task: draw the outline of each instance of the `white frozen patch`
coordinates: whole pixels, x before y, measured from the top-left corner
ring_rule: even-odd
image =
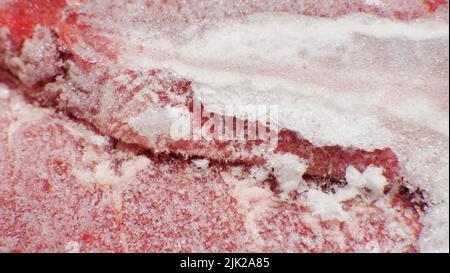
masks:
[[[230,174],[225,172],[221,173],[221,175],[225,182],[232,186],[232,193],[238,204],[239,209],[245,217],[245,226],[254,241],[253,251],[260,252],[264,245],[264,241],[260,235],[261,230],[257,220],[263,218],[266,213],[270,211],[271,206],[273,203],[273,192],[268,188],[263,188],[257,185],[258,180],[250,178],[244,179],[240,178],[241,172],[236,170]]]
[[[136,70],[154,68],[168,69],[193,82],[194,96],[201,97],[206,109],[211,105],[279,105],[279,127],[296,131],[316,145],[332,145],[351,146],[367,149],[391,147],[398,156],[408,181],[430,193],[432,204],[429,214],[423,217],[424,231],[420,241],[421,248],[427,250],[448,251],[449,217],[437,217],[449,211],[448,161],[449,155],[449,77],[449,42],[448,11],[442,16],[431,16],[415,20],[404,21],[360,14],[334,18],[322,18],[274,13],[259,14],[244,18],[219,20],[197,24],[194,20],[185,25],[178,16],[173,24],[149,21],[124,27],[114,23],[115,19],[123,17],[123,11],[118,8],[111,21],[111,38],[128,45],[118,61],[124,66]],[[141,122],[147,117],[136,117],[135,126],[153,141],[156,134],[150,126],[154,122],[157,128],[165,126],[163,121]],[[370,171],[362,181],[375,192],[381,192],[382,180],[370,179]],[[378,7],[386,1],[366,0],[368,4]],[[133,15],[145,13],[136,3]],[[352,196],[359,187],[347,191],[347,196]],[[107,27],[101,20],[102,28]],[[95,8],[105,8],[99,4]]]
[[[157,140],[158,137],[163,136],[170,137],[176,140],[189,137],[191,133],[191,126],[190,128],[191,117],[189,111],[184,107],[172,107],[156,108],[155,106],[147,107],[147,110],[134,117],[130,118],[128,122],[132,128],[136,130],[141,135],[146,137],[150,144],[154,144]]]
[[[268,166],[274,169],[274,173],[277,179],[279,186],[283,193],[289,193],[295,191],[301,190],[301,186],[303,182],[302,177],[305,172],[307,168],[306,163],[297,156],[290,154],[273,154],[268,161]]]
[[[352,166],[348,166],[346,173],[345,178],[348,184],[340,192],[339,190],[337,194],[342,196],[342,201],[356,197],[350,195],[347,197],[343,197],[350,192],[354,193],[358,193],[364,188],[369,189],[371,194],[374,199],[383,195],[384,189],[388,183],[386,179],[383,174],[383,169],[376,167],[370,166],[362,173]]]
[[[67,253],[79,253],[80,251],[80,245],[79,243],[74,241],[71,241],[66,244],[65,249]]]
[[[347,185],[343,188],[337,189],[335,193],[324,193],[319,190],[309,190],[307,193],[307,199],[314,212],[324,220],[331,220],[335,219],[343,221],[347,219],[348,216],[341,206],[341,202],[353,199],[359,195],[364,194],[364,189],[370,189],[370,198],[376,199],[381,197],[383,194],[383,190],[387,183],[386,179],[382,174],[382,169],[376,167],[370,166],[362,173],[352,166],[349,166],[346,171],[346,175]]]
[[[16,132],[19,128],[25,124],[35,122],[40,119],[44,119],[50,115],[55,113],[49,109],[39,109],[32,107],[27,103],[24,100],[21,96],[15,96],[11,98],[13,101],[11,105],[11,111],[16,121],[11,124],[8,129],[8,143],[14,143],[14,136]]]
[[[449,208],[443,203],[432,207],[427,213],[425,220],[425,228],[421,235],[420,241],[421,248],[421,252],[429,253],[438,252],[449,252],[449,226],[448,222],[449,216]]]
[[[344,221],[348,219],[348,214],[343,210],[338,197],[332,194],[326,194],[319,190],[309,190],[307,193],[308,204],[312,209],[315,214],[320,216],[322,220],[339,220]]]
[[[93,135],[89,138],[92,143],[99,146],[100,147],[105,147],[109,142],[109,138],[105,136],[95,135]]]
[[[365,187],[369,189],[374,195],[379,196],[383,195],[384,189],[387,184],[388,184],[386,178],[382,175],[383,171],[381,168],[373,167],[369,167],[364,171],[363,176],[364,180],[365,179],[366,183]]]
[[[304,137],[319,145],[336,145],[353,146],[369,149],[391,146],[391,141],[396,135],[384,123],[384,113],[389,113],[404,121],[416,120],[441,133],[448,132],[448,119],[432,117],[445,115],[445,110],[433,107],[434,101],[426,100],[412,101],[407,98],[416,97],[431,89],[440,89],[449,83],[441,80],[448,67],[444,64],[449,55],[441,50],[432,60],[418,51],[430,48],[448,48],[448,23],[438,20],[420,20],[409,22],[396,21],[360,14],[331,19],[279,14],[260,14],[251,16],[246,21],[231,20],[211,26],[205,29],[194,24],[178,34],[187,40],[175,41],[150,30],[127,37],[132,43],[144,47],[145,55],[124,54],[123,61],[145,69],[150,67],[169,68],[182,77],[193,80],[195,97],[201,97],[206,109],[211,105],[280,105],[279,126],[301,132]],[[404,113],[417,113],[417,107],[421,108],[420,113],[431,113],[421,115]],[[430,82],[438,86],[434,87],[428,86]],[[391,97],[386,104],[386,96]]]
[[[103,148],[107,146],[109,143],[110,138],[106,136],[99,135],[91,131],[86,129],[83,125],[77,124],[70,122],[68,122],[63,125],[65,129],[69,131],[72,135],[88,140],[92,144],[96,145]]]
[[[96,183],[103,185],[108,185],[117,186],[121,181],[120,177],[116,174],[112,168],[111,163],[109,160],[103,160],[95,167],[94,172],[94,179]]]
[[[209,160],[205,159],[197,159],[199,160],[194,160],[192,161],[197,168],[202,169],[207,169],[209,166]]]
[[[116,187],[123,183],[127,183],[134,180],[139,172],[149,168],[150,160],[143,156],[136,157],[130,160],[124,161],[118,170],[114,170],[111,160],[97,153],[94,150],[90,149],[83,154],[82,165],[90,166],[95,165],[93,172],[88,168],[74,170],[74,174],[81,182],[88,183],[94,183]]]
[[[381,6],[382,4],[383,3],[379,0],[365,0],[366,5],[371,6]]]
[[[8,99],[10,95],[10,91],[9,90],[6,86],[2,85],[0,85],[0,99]]]

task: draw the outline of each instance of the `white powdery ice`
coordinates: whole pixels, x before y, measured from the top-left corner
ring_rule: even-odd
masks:
[[[161,38],[156,32],[148,31],[127,37],[137,45],[143,45],[145,54],[134,57],[128,53],[123,61],[143,67],[170,68],[182,77],[194,80],[195,95],[201,98],[207,109],[211,105],[272,105],[275,101],[280,107],[280,125],[301,132],[304,137],[320,145],[334,144],[351,145],[369,149],[387,146],[386,139],[395,138],[395,132],[385,126],[381,113],[387,112],[402,121],[422,122],[433,130],[448,136],[448,119],[433,119],[446,113],[441,98],[429,97],[428,91],[430,87],[440,93],[448,83],[443,78],[448,69],[448,54],[438,48],[448,48],[446,22],[427,20],[412,22],[401,22],[361,15],[355,15],[337,19],[321,19],[288,15],[263,14],[250,17],[244,22],[231,20],[222,24],[217,24],[200,32],[195,24],[183,34],[188,41],[174,41],[170,38]],[[426,51],[432,49],[437,55],[430,59]],[[430,81],[437,86],[429,86]],[[392,100],[386,101],[387,95]],[[419,106],[421,115],[417,114]],[[434,107],[438,103],[441,107]]]
[[[6,86],[2,85],[0,85],[0,99],[8,99],[10,95],[10,91],[9,90]]]
[[[316,215],[320,216],[322,220],[339,220],[344,221],[349,220],[348,215],[343,209],[341,205],[338,197],[332,194],[323,193],[321,190],[316,190],[312,189],[307,192],[307,199],[308,203]]]
[[[80,245],[79,243],[74,241],[71,241],[66,244],[65,249],[67,253],[79,253],[80,251]]]
[[[342,207],[341,202],[353,199],[359,195],[366,195],[365,189],[371,190],[366,198],[375,200],[382,197],[383,195],[384,188],[387,184],[386,178],[382,175],[383,170],[381,168],[370,166],[362,173],[352,166],[349,166],[346,171],[346,177],[347,185],[343,188],[337,189],[335,193],[323,193],[322,191],[313,189],[306,192],[306,197],[314,212],[324,220],[333,220],[335,219],[344,221],[349,219],[349,217]]]
[[[303,182],[302,177],[305,172],[307,168],[306,163],[296,156],[291,154],[273,154],[268,161],[268,166],[272,168],[279,184],[279,186],[282,192],[288,194],[294,191],[300,191],[302,188],[302,184]]]
[[[352,166],[348,166],[346,173],[346,180],[348,184],[343,190],[351,192],[358,191],[364,188],[370,190],[371,195],[373,198],[377,198],[383,195],[384,190],[388,183],[386,179],[383,175],[383,169],[376,167],[370,166],[362,173]],[[345,200],[344,197],[340,199]],[[338,194],[342,194],[339,191]]]
[[[197,159],[192,161],[195,166],[200,169],[207,169],[209,167],[209,163],[210,163],[208,159]]]
[[[231,19],[220,22],[193,24],[189,26],[165,26],[166,33],[157,28],[143,26],[115,30],[113,39],[124,41],[129,47],[120,59],[124,65],[137,69],[160,68],[170,69],[182,77],[192,80],[195,95],[201,98],[207,109],[212,105],[279,105],[279,126],[297,131],[305,138],[318,145],[332,145],[353,146],[368,149],[391,147],[398,155],[406,176],[413,186],[418,186],[430,193],[431,209],[423,218],[425,228],[420,243],[423,251],[448,251],[449,240],[448,236],[449,224],[448,216],[449,204],[449,178],[448,174],[449,150],[449,77],[449,37],[448,18],[433,17],[405,22],[360,14],[331,19],[270,13],[254,15],[244,19]],[[159,120],[153,120],[150,116],[167,118],[166,112],[161,115],[149,112],[131,121],[136,130],[148,134],[149,139],[155,137],[149,128],[158,128]],[[382,180],[373,180],[369,186],[376,192],[381,189]],[[285,183],[288,192],[296,186],[292,183]],[[371,1],[375,6],[379,1]],[[161,128],[165,133],[168,128]]]
[[[261,231],[257,221],[262,218],[269,211],[273,201],[274,193],[268,188],[263,188],[256,185],[258,181],[258,177],[252,177],[244,179],[240,178],[242,170],[238,167],[232,171],[232,175],[225,172],[221,174],[224,181],[230,185],[233,189],[232,193],[237,201],[239,209],[245,217],[245,226],[251,235],[250,235],[254,241],[253,251],[261,251],[260,247],[264,244],[260,234]],[[255,171],[260,174],[265,172],[260,170]]]
[[[147,108],[147,110],[134,117],[131,117],[128,122],[131,127],[133,128],[143,136],[145,136],[149,143],[154,144],[158,139],[158,137],[170,137],[173,139],[181,139],[190,137],[191,131],[190,122],[191,124],[191,116],[187,108],[181,106],[179,107],[170,107],[158,108],[152,105],[153,106]]]

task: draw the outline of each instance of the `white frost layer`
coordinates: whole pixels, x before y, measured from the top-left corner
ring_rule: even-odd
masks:
[[[209,167],[209,163],[210,163],[208,159],[197,159],[192,161],[195,166],[200,169],[207,169]]]
[[[432,205],[429,212],[423,219],[425,227],[420,243],[423,251],[448,251],[449,239],[449,177],[448,173],[449,155],[449,54],[449,36],[448,19],[429,18],[405,22],[359,14],[334,19],[318,18],[280,14],[259,14],[248,18],[186,27],[174,26],[173,31],[164,32],[143,26],[134,28],[115,29],[115,34],[129,46],[122,59],[124,65],[140,68],[169,68],[182,77],[192,79],[195,93],[205,103],[207,110],[210,105],[280,105],[279,125],[297,131],[304,137],[318,145],[350,145],[367,149],[392,147],[399,157],[406,176],[411,183],[429,192]],[[137,54],[132,54],[133,43]]]
[[[374,200],[383,196],[384,188],[387,184],[386,178],[382,175],[383,170],[381,168],[370,166],[362,173],[352,166],[349,166],[346,171],[346,179],[348,184],[343,188],[337,190],[336,193],[324,193],[319,190],[309,190],[307,193],[307,199],[314,212],[324,220],[348,220],[348,216],[341,206],[341,202],[353,199],[359,195],[365,195],[365,188],[370,190],[369,194],[366,198]]]
[[[74,241],[72,241],[68,242],[65,246],[65,249],[67,253],[79,253],[80,251],[80,245],[79,243]]]
[[[245,217],[245,226],[254,241],[253,251],[261,251],[261,248],[264,244],[263,239],[261,237],[261,230],[258,222],[270,209],[273,203],[272,199],[274,196],[273,192],[268,188],[263,188],[256,184],[266,175],[266,172],[259,167],[253,167],[253,176],[243,179],[242,176],[242,168],[237,167],[232,170],[232,175],[226,172],[220,173],[225,182],[229,184],[232,188],[232,193],[235,198],[242,213]]]
[[[393,134],[376,115],[387,110],[398,119],[406,121],[422,122],[435,131],[448,136],[448,119],[433,119],[437,115],[442,115],[445,110],[434,107],[435,102],[423,93],[429,82],[437,83],[439,91],[448,83],[439,78],[448,68],[445,63],[449,56],[442,50],[433,60],[420,52],[437,46],[448,47],[448,29],[445,22],[432,20],[409,22],[401,22],[361,15],[354,15],[336,19],[320,19],[300,16],[264,14],[253,16],[244,22],[231,21],[215,25],[201,32],[195,24],[180,35],[188,40],[176,41],[158,36],[156,32],[139,33],[128,38],[138,37],[136,44],[143,45],[145,54],[134,58],[126,55],[126,62],[141,66],[168,68],[172,69],[181,76],[193,80],[197,97],[201,97],[208,110],[208,105],[269,105],[275,101],[281,106],[280,125],[299,131],[305,137],[317,144],[335,144],[352,145],[364,148],[385,147],[386,137],[393,138]],[[385,101],[386,96],[392,97],[392,101]],[[418,106],[421,110],[422,115],[417,115]]]
[[[170,107],[158,108],[152,105],[145,111],[134,117],[131,117],[128,122],[132,127],[134,129],[142,135],[146,137],[149,143],[155,144],[159,137],[163,136],[175,139],[189,138],[191,131],[190,124],[191,120],[191,116],[187,108],[183,107]]]
[[[348,220],[348,215],[343,209],[341,205],[338,197],[332,194],[323,193],[321,190],[309,190],[307,193],[307,199],[308,203],[316,215],[320,216],[322,220],[340,220],[344,221]]]
[[[297,156],[290,154],[274,154],[268,161],[268,166],[272,168],[279,184],[279,186],[282,192],[287,194],[294,191],[300,191],[302,188],[302,177],[307,169],[307,164]]]
[[[2,85],[0,85],[0,99],[8,99],[10,95],[10,91],[9,90],[6,86]]]
[[[363,188],[370,190],[372,197],[375,198],[382,196],[384,191],[385,186],[388,184],[386,179],[383,175],[383,169],[376,167],[370,166],[361,174],[357,169],[352,166],[349,166],[346,171],[346,180],[348,184],[343,190],[348,190],[352,191],[356,190],[360,190]]]

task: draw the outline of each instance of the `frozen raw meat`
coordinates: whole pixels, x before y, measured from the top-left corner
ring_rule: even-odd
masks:
[[[324,200],[328,202],[312,207],[305,198],[294,202],[275,194],[270,188],[270,178],[261,175],[258,167],[232,166],[145,154],[140,155],[140,148],[115,142],[49,110],[32,106],[15,93],[0,99],[0,159],[2,164],[0,196],[0,251],[19,252],[203,252],[246,252],[250,251],[289,252],[320,252],[366,251],[401,252],[418,250],[417,241],[421,228],[417,213],[407,201],[395,196],[386,196],[375,201],[365,197],[364,191],[351,192],[357,187],[345,188],[340,197],[331,195]],[[318,195],[327,195],[318,190],[311,190],[308,198]],[[323,210],[339,211],[338,217]],[[316,213],[329,213],[321,218]]]
[[[381,201],[380,219],[387,216],[383,210],[397,210],[399,206],[406,209],[408,221],[399,220],[407,234],[419,234],[417,212],[429,208],[423,217],[426,228],[419,241],[390,233],[386,237],[403,243],[373,247],[373,251],[417,251],[420,243],[425,250],[442,249],[439,230],[448,230],[448,218],[438,216],[448,212],[448,133],[448,1],[261,1],[36,1],[8,1],[0,5],[0,75],[17,85],[28,98],[42,106],[54,108],[81,123],[94,128],[99,134],[153,153],[210,161],[215,164],[252,166],[262,172],[259,176],[273,181],[269,194],[306,203],[304,213],[311,213],[313,221],[331,220],[351,225],[345,205],[348,200],[362,198],[361,202],[373,204],[360,210],[369,211]],[[241,112],[230,120],[233,128],[241,123],[243,129],[256,128],[256,132],[275,136],[268,144],[245,133],[241,139],[204,138],[219,127],[211,121],[211,115],[220,121],[230,118],[223,106],[260,105],[278,105],[277,120],[267,123]],[[276,250],[297,251],[327,251],[327,240],[314,247],[305,243],[276,243],[268,247],[258,243],[256,250]],[[343,247],[342,242],[353,241],[348,238],[330,248],[334,251],[364,251],[371,241],[384,237],[372,229],[369,239],[360,239],[355,247]],[[277,219],[271,219],[276,223],[251,238],[269,238],[273,228],[283,229]],[[174,124],[191,124],[183,134],[174,136]],[[268,211],[273,212],[282,207],[290,213],[298,208],[275,205]],[[107,159],[97,175],[108,175]],[[337,227],[325,225],[323,233],[331,232]],[[140,250],[157,251],[161,249],[147,246]],[[267,225],[252,219],[251,226]],[[250,175],[244,172],[240,179]]]

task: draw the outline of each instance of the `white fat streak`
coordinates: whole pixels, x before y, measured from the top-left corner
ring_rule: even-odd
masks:
[[[86,167],[82,167],[74,170],[73,172],[76,178],[82,183],[94,183],[105,186],[112,186],[111,191],[107,191],[105,197],[102,201],[113,205],[119,211],[122,207],[121,186],[136,180],[140,172],[149,168],[150,166],[150,161],[148,158],[141,156],[135,157],[126,161],[120,166],[119,173],[112,168],[112,163],[110,158],[98,154],[94,151],[88,149],[83,156],[83,161],[82,163],[86,165],[95,164],[93,171]]]
[[[285,45],[284,49],[289,52],[298,54],[298,49],[306,49],[314,51],[319,54],[329,52],[323,47],[328,46],[335,48],[350,42],[355,34],[383,39],[390,38],[403,38],[414,41],[422,41],[445,38],[449,36],[449,32],[446,21],[432,20],[401,21],[360,14],[351,15],[335,19],[288,15],[284,14],[257,14],[249,17],[248,21],[242,22],[230,20],[208,29],[201,35],[190,40],[186,43],[179,43],[175,45],[169,40],[162,38],[146,41],[141,37],[152,37],[150,32],[130,39],[137,39],[136,43],[144,46],[150,54],[157,53],[157,58],[152,57],[149,64],[153,66],[155,61],[163,62],[172,57],[192,56],[196,60],[206,59],[210,57],[219,57],[228,59],[241,53],[260,59],[264,53],[270,57],[287,57],[286,53],[279,55],[278,45]],[[185,30],[184,36],[191,37],[198,27],[194,25]],[[134,59],[135,63],[140,66],[145,65],[145,59]],[[276,52],[269,52],[272,48]]]
[[[308,63],[302,63],[298,55],[305,51],[317,57],[327,55],[344,45],[353,44],[354,34],[383,39],[391,38],[404,39],[416,42],[447,38],[449,34],[447,23],[437,20],[418,20],[410,22],[399,21],[358,14],[333,19],[281,14],[259,14],[251,16],[244,22],[230,20],[209,28],[204,33],[190,34],[197,32],[198,26],[194,25],[184,31],[183,35],[189,39],[187,42],[173,42],[169,39],[160,37],[157,33],[148,31],[127,37],[131,42],[144,48],[145,55],[134,56],[128,52],[123,56],[126,63],[145,68],[151,67],[172,68],[181,76],[194,79],[201,82],[212,82],[225,84],[242,79],[241,75],[225,67],[223,71],[215,76],[211,72],[211,67],[207,67],[207,73],[200,67],[184,62],[190,60],[198,64],[210,60],[226,60],[229,65],[235,65],[241,63],[248,63],[249,59],[256,63],[265,61],[269,63],[291,65],[298,67]]]
[[[93,144],[102,148],[106,147],[108,145],[110,138],[106,136],[102,136],[95,133],[87,129],[81,125],[77,124],[68,121],[63,124],[63,125],[68,132],[72,135],[86,140]]]
[[[109,160],[103,160],[97,164],[95,167],[93,174],[94,181],[99,184],[104,185],[112,185],[116,186],[119,185],[121,181],[121,177],[116,174],[113,169]]]
[[[238,203],[238,207],[245,218],[245,226],[253,241],[253,251],[260,251],[264,245],[264,241],[260,236],[260,228],[257,223],[270,209],[273,203],[272,199],[273,193],[270,189],[261,187],[256,184],[262,176],[267,175],[266,171],[261,168],[256,168],[252,171],[255,176],[254,178],[249,178],[245,179],[239,178],[241,175],[241,169],[237,167],[231,173],[223,172],[221,175],[225,182],[232,187],[232,194]]]
[[[79,253],[80,251],[80,244],[78,242],[74,241],[72,241],[68,242],[65,246],[65,249],[67,253]]]
[[[354,45],[355,34],[380,39],[394,38],[399,40],[404,39],[411,43],[448,38],[448,23],[437,20],[418,20],[410,22],[399,21],[358,14],[332,19],[276,14],[253,15],[245,22],[232,20],[210,27],[204,32],[197,33],[195,25],[187,29],[183,35],[188,37],[188,41],[174,43],[168,38],[154,38],[150,32],[130,36],[132,44],[143,45],[145,54],[125,54],[123,60],[129,65],[145,68],[154,67],[173,69],[180,77],[193,79],[195,96],[201,98],[207,110],[212,105],[266,104],[283,106],[280,113],[279,125],[301,132],[303,136],[318,145],[340,144],[346,146],[354,146],[366,149],[381,148],[392,145],[386,141],[393,138],[392,132],[384,126],[383,121],[376,117],[377,106],[390,91],[389,88],[358,94],[351,92],[336,92],[330,85],[299,80],[305,78],[304,67],[313,74],[310,78],[319,77],[317,63],[311,61],[338,54],[342,46]],[[394,97],[390,113],[405,121],[421,122],[440,133],[448,135],[449,119],[434,119],[435,115],[442,116],[442,111],[433,107],[433,102],[420,98],[419,103],[405,103],[405,95],[401,95],[397,102]],[[360,77],[369,83],[383,80],[375,73],[356,70],[349,72],[356,78]],[[429,114],[417,115],[417,107],[421,108],[420,112]],[[355,50],[363,51],[358,43]],[[385,87],[386,81],[377,85]],[[338,80],[343,75],[335,75]],[[353,115],[358,111],[358,119]]]
[[[416,21],[410,22],[396,21],[358,14],[334,19],[330,19],[289,15],[271,15],[264,14],[251,16],[249,20],[243,23],[234,21],[227,22],[217,27],[213,27],[199,38],[190,41],[180,47],[169,45],[164,41],[160,50],[178,57],[189,57],[196,60],[211,59],[233,59],[240,56],[244,56],[259,59],[269,58],[275,61],[289,61],[288,56],[296,57],[293,61],[298,62],[298,55],[300,50],[308,50],[318,56],[328,54],[330,50],[351,43],[355,34],[382,39],[393,38],[402,38],[414,41],[422,41],[449,37],[449,31],[441,21]],[[158,45],[152,44],[150,48],[154,49]],[[168,46],[170,50],[162,50]]]
[[[113,169],[111,159],[107,156],[102,155],[91,149],[88,149],[83,155],[81,164],[86,166],[93,165],[95,166],[92,172],[87,168],[79,169],[74,171],[75,175],[81,182],[88,183],[96,183],[102,185],[107,185],[117,187],[123,183],[127,183],[134,180],[139,172],[148,168],[150,163],[148,158],[141,156],[135,157],[122,163],[118,172]]]

